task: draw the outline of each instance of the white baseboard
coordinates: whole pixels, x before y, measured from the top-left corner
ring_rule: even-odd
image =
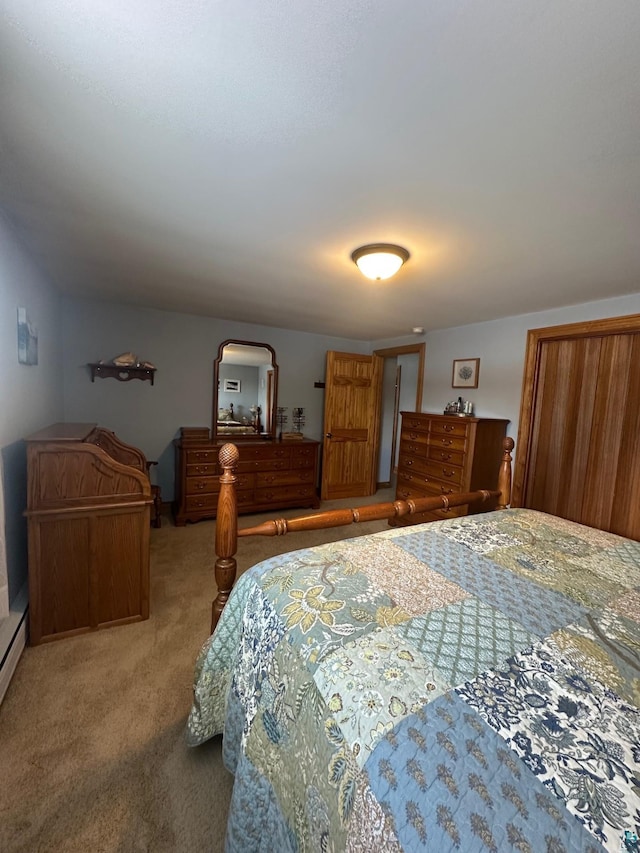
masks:
[[[28,597],[26,584],[12,604],[9,616],[0,621],[0,703],[2,702],[27,641],[27,627]]]

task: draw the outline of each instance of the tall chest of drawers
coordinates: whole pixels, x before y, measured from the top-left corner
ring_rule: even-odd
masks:
[[[269,511],[278,508],[295,507],[318,507],[317,482],[319,442],[305,439],[288,442],[258,440],[237,442],[239,461],[236,467],[238,513]],[[176,490],[174,512],[176,525],[181,526],[190,521],[216,517],[221,471],[218,460],[219,451],[225,441],[212,441],[195,430],[188,428],[181,428],[181,437],[174,442],[176,451]]]
[[[401,412],[402,420],[396,497],[403,500],[495,488],[502,456],[502,440],[506,434],[508,420],[431,414],[426,413]],[[495,503],[476,508],[465,506],[426,512],[393,520],[398,525],[449,518],[494,509]]]

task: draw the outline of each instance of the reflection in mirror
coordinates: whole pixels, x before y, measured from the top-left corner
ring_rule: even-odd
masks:
[[[220,344],[217,358],[214,363],[214,378],[212,432],[213,438],[231,436],[232,440],[262,437],[275,438],[275,409],[277,401],[277,385],[278,369],[273,348],[269,345],[237,340],[228,340]]]

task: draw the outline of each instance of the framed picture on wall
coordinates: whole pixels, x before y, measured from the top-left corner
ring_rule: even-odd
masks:
[[[241,380],[237,379],[224,379],[224,392],[240,393],[241,389]]]
[[[25,308],[18,306],[17,314],[18,363],[28,365],[38,365],[38,337],[36,328],[31,322]]]
[[[480,358],[472,358],[470,359],[457,359],[453,361],[452,388],[478,388],[478,382]]]

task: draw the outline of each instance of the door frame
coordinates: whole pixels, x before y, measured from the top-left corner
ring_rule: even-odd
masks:
[[[601,319],[528,330],[521,398],[511,506],[520,507],[526,493],[535,415],[534,404],[538,384],[542,349],[545,343],[563,339],[568,340],[581,338],[640,332],[640,314]]]
[[[422,412],[422,404],[426,343],[411,344],[374,350],[373,353],[385,359],[396,358],[400,355],[418,354],[418,361],[415,412]],[[395,452],[399,428],[398,396],[396,392],[394,403],[390,473],[394,472],[395,466]],[[381,405],[380,422],[382,422],[383,411]],[[383,483],[377,485],[387,485]]]

